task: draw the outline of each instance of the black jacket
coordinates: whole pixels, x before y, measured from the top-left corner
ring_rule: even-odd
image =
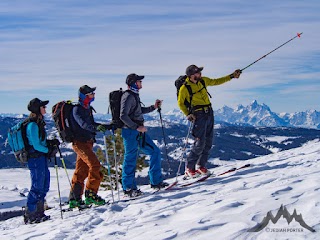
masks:
[[[72,126],[74,134],[74,140],[85,142],[91,140],[95,141],[96,129],[96,128],[99,124],[94,122],[94,120],[92,112],[92,106],[91,108],[87,109],[80,105],[78,105],[73,108],[73,126]]]

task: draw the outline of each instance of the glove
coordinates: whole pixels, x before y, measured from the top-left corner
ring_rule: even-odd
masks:
[[[194,122],[196,120],[196,116],[194,114],[190,114],[187,116],[187,120],[192,121],[190,122]]]
[[[243,72],[239,69],[236,70],[231,74],[230,75],[231,80],[233,78],[239,78],[241,73]]]
[[[48,151],[47,156],[48,158],[52,158],[55,157],[56,153],[57,155],[58,149],[57,145],[51,145],[53,146],[48,146]]]
[[[107,130],[116,130],[118,128],[117,125],[118,124],[112,123],[104,125],[106,126]]]
[[[157,99],[155,102],[155,106],[154,104],[155,109],[161,108],[162,102],[161,100]]]
[[[99,125],[98,125],[96,129],[101,132],[103,133],[107,131],[105,130],[109,130],[108,129],[107,125],[103,124]]]
[[[47,138],[47,146],[59,146],[60,145],[60,141],[58,139],[48,140]]]

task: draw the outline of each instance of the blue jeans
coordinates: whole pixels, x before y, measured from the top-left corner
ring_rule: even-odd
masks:
[[[136,164],[139,152],[140,151],[150,156],[150,164],[148,173],[151,185],[157,185],[163,181],[162,177],[161,168],[161,155],[160,150],[153,142],[149,136],[145,133],[145,141],[141,138],[138,131],[130,129],[124,128],[122,130],[122,134],[125,152],[122,170],[122,186],[124,190],[133,189],[137,189],[137,185],[135,179]]]
[[[32,212],[36,211],[36,209],[37,203],[41,201],[44,202],[45,197],[48,191],[49,191],[50,181],[50,173],[48,167],[47,159],[44,155],[36,158],[30,158],[28,161],[28,166],[30,170],[31,182],[32,185],[27,198],[27,206],[29,211]]]

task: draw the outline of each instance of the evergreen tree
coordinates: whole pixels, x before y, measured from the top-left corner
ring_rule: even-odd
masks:
[[[115,139],[116,158],[118,170],[119,182],[119,186],[121,185],[122,171],[122,167],[124,152],[123,140],[121,136],[121,129],[117,129],[114,135],[110,135],[106,138],[107,150],[110,167],[112,185],[114,188],[114,190],[117,190],[116,187],[117,186],[116,181],[116,169],[114,155],[114,141]],[[96,154],[99,160],[102,164],[103,179],[101,183],[101,187],[110,190],[111,188],[108,171],[108,167],[105,154],[105,151],[98,147]],[[141,171],[144,167],[148,167],[145,160],[145,156],[140,156],[139,154],[137,161],[137,165],[136,170]]]

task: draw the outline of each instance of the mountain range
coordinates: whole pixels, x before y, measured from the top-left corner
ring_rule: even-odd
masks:
[[[235,108],[231,108],[227,106],[222,107],[222,108],[215,111],[215,116],[216,120],[221,121],[235,125],[247,125],[257,127],[296,127],[307,128],[320,129],[320,112],[313,110],[307,110],[302,112],[288,113],[281,113],[279,114],[272,111],[268,106],[264,104],[259,104],[255,99],[252,103],[247,106],[239,105]]]
[[[222,122],[229,125],[258,127],[293,127],[315,129],[320,129],[320,112],[313,110],[308,110],[300,112],[290,113],[275,113],[265,104],[260,104],[255,100],[246,106],[241,105],[241,104],[234,108],[225,106],[215,111],[215,122]],[[174,109],[162,114],[163,120],[166,122],[181,124],[186,124],[188,123],[185,117],[180,110]],[[145,116],[145,120],[150,121],[154,120],[158,121],[159,117],[159,113],[155,111]],[[111,114],[104,113],[96,113],[94,118],[102,120],[111,120]],[[19,118],[23,117],[23,114],[14,114],[11,113],[7,114],[0,114],[0,117],[14,117]]]
[[[246,106],[239,105],[237,108],[224,107],[215,111],[215,133],[213,146],[209,158],[223,160],[245,160],[268,154],[298,147],[305,143],[314,139],[320,138],[320,112],[312,110],[290,114],[286,113],[279,114],[272,112],[268,106],[264,104],[260,105],[254,100],[250,105]],[[175,109],[166,113],[162,113],[163,125],[162,129],[159,113],[155,111],[150,114],[145,115],[145,124],[148,128],[148,132],[151,137],[160,148],[164,159],[166,159],[165,153],[168,152],[168,159],[173,162],[171,167],[175,167],[177,163],[184,155],[181,150],[188,132],[188,123],[180,110]],[[22,114],[0,114],[0,168],[13,167],[19,167],[20,165],[15,159],[8,145],[6,145],[7,129],[27,116]],[[75,157],[70,144],[62,144],[62,149],[67,166],[73,168],[75,163]],[[57,135],[57,131],[49,113],[46,117],[47,128],[49,139]],[[95,114],[95,118],[97,122],[109,122],[111,118],[111,114]],[[98,132],[96,148],[104,148],[102,134]],[[167,152],[165,149],[163,134],[164,129],[165,135],[167,147]],[[187,152],[191,146],[192,140],[190,139],[187,149]],[[212,165],[216,164],[212,161]]]

